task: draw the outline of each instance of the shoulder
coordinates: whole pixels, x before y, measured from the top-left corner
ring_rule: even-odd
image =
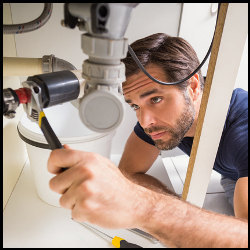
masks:
[[[230,102],[229,109],[234,112],[242,110],[243,111],[248,110],[248,92],[240,88],[235,88],[232,94],[232,96]]]
[[[227,116],[226,126],[230,126],[230,125],[241,117],[244,118],[244,117],[247,118],[248,116],[248,92],[240,88],[235,88],[232,94],[228,111]]]
[[[238,177],[246,176],[248,171],[248,92],[242,89],[235,89],[232,94],[232,96],[228,111],[227,117],[222,135],[218,152],[219,152],[220,159],[224,159],[223,162],[229,166],[233,164],[238,170]]]

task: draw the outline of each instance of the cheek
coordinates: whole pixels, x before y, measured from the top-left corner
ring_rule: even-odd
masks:
[[[156,111],[159,116],[160,118],[161,116],[161,120],[164,121],[168,122],[173,123],[180,117],[182,113],[185,108],[184,103],[183,101],[177,98],[173,98],[172,100],[165,103]]]
[[[138,122],[139,120],[139,113],[140,112],[136,111],[136,115]]]

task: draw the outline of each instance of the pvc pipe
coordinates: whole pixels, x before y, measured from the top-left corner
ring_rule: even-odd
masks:
[[[65,70],[77,70],[75,66],[70,63],[62,59],[55,57],[54,57],[52,61],[52,70],[53,72]]]
[[[42,58],[27,58],[7,57],[3,57],[3,76],[28,76],[37,74],[41,74],[43,73],[42,64]]]

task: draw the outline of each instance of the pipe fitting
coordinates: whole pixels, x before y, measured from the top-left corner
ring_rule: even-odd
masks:
[[[62,59],[56,57],[52,54],[50,55],[44,55],[42,59],[42,65],[43,73],[55,72],[59,71],[68,70],[76,70],[76,68],[70,63]]]

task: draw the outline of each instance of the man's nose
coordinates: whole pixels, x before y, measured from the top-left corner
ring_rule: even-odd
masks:
[[[155,115],[154,112],[151,111],[147,109],[140,109],[140,112],[138,116],[138,120],[140,124],[143,128],[146,128],[151,127],[151,126],[156,124],[156,120],[157,120]]]

